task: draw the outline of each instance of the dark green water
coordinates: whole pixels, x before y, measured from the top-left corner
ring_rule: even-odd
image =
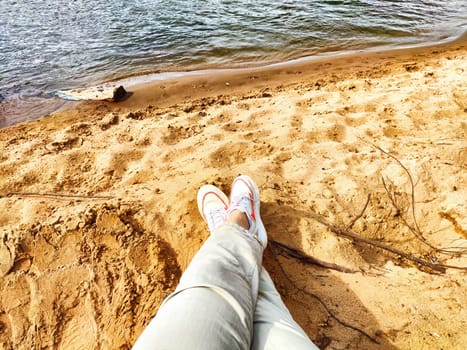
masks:
[[[229,1],[215,0],[195,1],[61,0],[34,0],[30,1],[0,0],[0,126],[38,117],[60,106],[62,102],[53,96],[56,90],[83,87],[124,76],[161,71],[181,71],[202,69],[208,67],[228,68],[247,65],[260,65],[329,52],[362,49],[384,45],[411,45],[444,40],[462,35],[467,29],[467,0],[441,1],[416,0],[396,1],[385,0],[269,1]]]

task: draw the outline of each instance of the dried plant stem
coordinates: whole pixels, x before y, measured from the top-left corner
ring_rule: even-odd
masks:
[[[325,262],[321,260],[308,255],[301,251],[279,242],[274,240],[269,240],[269,244],[280,250],[285,253],[289,256],[299,260],[304,263],[316,265],[325,268],[334,270],[345,273],[356,273],[360,271],[347,268],[336,264]]]
[[[273,257],[286,280],[295,288],[305,294],[313,298],[319,302],[323,307],[331,318],[333,318],[336,322],[345,327],[353,330],[367,337],[370,341],[379,345],[379,341],[367,333],[363,330],[340,319],[328,306],[318,295],[305,289],[300,287],[293,281],[291,279],[285,271],[277,256],[277,253],[274,248],[271,249]]]
[[[371,196],[372,195],[368,194],[366,202],[364,206],[359,215],[356,216],[350,223],[346,228],[347,229],[351,229],[356,222],[357,221],[363,216],[369,204],[371,197]]]
[[[391,253],[399,256],[405,259],[428,268],[433,271],[440,273],[445,273],[447,268],[459,269],[457,270],[467,271],[467,267],[452,266],[452,265],[435,264],[395,248],[375,240],[359,236],[351,231],[342,229],[326,222],[323,218],[316,214],[312,216],[319,222],[325,226],[331,231],[337,235],[345,237],[354,241],[359,242],[382,249]]]
[[[14,196],[23,197],[48,197],[65,198],[70,199],[68,198],[85,199],[93,199],[104,200],[113,199],[116,197],[108,196],[87,195],[69,194],[50,193],[30,192],[10,192],[5,195],[0,195],[0,199],[2,197],[10,197]]]

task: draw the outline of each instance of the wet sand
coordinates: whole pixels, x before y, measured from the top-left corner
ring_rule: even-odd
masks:
[[[229,193],[231,180],[242,172],[256,179],[262,194],[262,216],[271,241],[263,260],[292,314],[321,349],[463,349],[466,343],[466,271],[448,267],[443,274],[363,243],[354,242],[329,230],[321,221],[403,251],[435,264],[467,266],[467,257],[443,253],[433,248],[467,247],[466,171],[467,165],[467,50],[465,40],[439,46],[337,57],[276,67],[177,79],[143,85],[132,89],[133,96],[121,103],[88,102],[37,120],[1,129],[0,184],[0,348],[128,349],[169,294],[208,233],[196,207],[196,190],[204,183],[214,183]],[[273,242],[283,243],[315,258],[353,271],[344,272],[305,263],[278,248]],[[321,300],[338,320],[332,317],[316,297]]]

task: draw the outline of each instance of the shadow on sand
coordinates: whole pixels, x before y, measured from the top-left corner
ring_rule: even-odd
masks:
[[[390,343],[387,334],[383,332],[377,320],[364,305],[359,298],[333,271],[312,265],[302,263],[298,260],[285,256],[273,254],[272,248],[270,244],[265,252],[263,261],[283,299],[293,316],[320,349],[398,349]],[[289,206],[272,203],[262,203],[262,218],[267,229],[269,238],[283,242],[287,242],[289,246],[302,250],[302,239],[299,224],[305,213]],[[362,333],[338,323],[326,310],[317,299],[296,288],[301,288],[319,297],[336,316],[342,321],[365,332],[378,343],[374,342]],[[290,280],[284,276],[284,272],[289,276]]]

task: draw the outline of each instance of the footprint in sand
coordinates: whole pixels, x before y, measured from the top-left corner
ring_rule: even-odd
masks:
[[[140,208],[126,203],[110,204],[106,203],[83,208],[72,217],[59,217],[49,223],[35,222],[22,229],[19,239],[23,255],[31,257],[31,262],[27,269],[12,271],[15,254],[13,243],[4,236],[0,241],[0,277],[6,276],[0,303],[4,317],[0,318],[0,344],[6,344],[8,348],[34,348],[39,336],[43,344],[53,344],[58,348],[70,349],[81,348],[101,348],[118,349],[129,348],[148,322],[148,315],[153,315],[165,296],[173,290],[181,274],[175,250],[157,234],[144,230],[139,220]],[[77,220],[68,230],[65,225],[61,225],[62,232],[58,236],[54,222],[69,220]]]
[[[229,142],[220,147],[215,151],[211,153],[209,157],[206,161],[206,166],[211,166],[215,168],[230,167],[239,165],[251,160],[260,159],[269,155],[274,151],[274,147],[271,144],[265,143],[237,142]]]
[[[4,236],[0,242],[0,277],[4,277],[9,273],[12,268],[14,264],[16,255],[16,251],[14,245],[14,243],[10,241]]]
[[[169,124],[167,128],[167,132],[165,134],[162,138],[163,142],[168,145],[174,145],[178,143],[182,140],[198,135],[204,131],[205,125],[189,125],[191,126],[173,125]]]
[[[74,148],[79,147],[83,144],[83,140],[81,137],[77,137],[68,135],[59,135],[59,136],[55,138],[56,139],[45,146],[46,149],[52,152],[56,152],[56,153]]]

